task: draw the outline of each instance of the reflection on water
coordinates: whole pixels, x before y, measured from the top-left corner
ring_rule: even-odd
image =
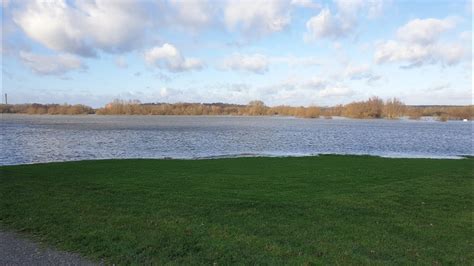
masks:
[[[449,122],[445,123],[429,121],[384,120],[314,119],[300,119],[285,117],[230,117],[172,116],[49,116],[2,115],[1,132],[1,148],[0,165],[56,161],[114,158],[191,158],[244,155],[306,155],[326,153],[351,154],[366,154],[397,157],[452,157],[462,155],[473,155],[473,122]]]

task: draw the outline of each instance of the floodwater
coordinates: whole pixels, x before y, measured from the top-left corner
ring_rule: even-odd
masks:
[[[287,117],[243,117],[221,116],[100,116],[96,115],[80,116],[17,115],[3,114],[1,121],[1,144],[0,165],[93,159],[120,158],[193,158],[237,156],[297,156],[333,153],[338,154],[364,154],[395,157],[455,158],[464,155],[473,155],[473,123],[458,121],[443,122],[431,121],[390,120],[316,119],[303,119]]]

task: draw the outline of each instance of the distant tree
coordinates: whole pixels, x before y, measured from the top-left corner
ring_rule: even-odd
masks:
[[[367,101],[355,102],[348,104],[343,107],[342,115],[347,117],[356,118],[381,118],[384,105],[383,100],[377,97],[370,97]]]
[[[366,103],[365,101],[366,109],[365,117],[372,118],[380,118],[383,116],[382,115],[384,104],[383,100],[380,98],[375,96],[370,98],[369,99]]]
[[[265,115],[266,113],[266,107],[263,101],[255,100],[248,103],[248,115]]]
[[[404,115],[406,107],[405,104],[398,99],[397,98],[393,98],[386,101],[383,107],[383,117],[390,119],[395,119],[400,117]]]

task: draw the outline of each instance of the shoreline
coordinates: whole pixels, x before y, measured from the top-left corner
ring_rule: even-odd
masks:
[[[110,158],[101,158],[55,161],[36,162],[15,164],[0,164],[0,168],[3,167],[14,166],[31,165],[54,164],[59,163],[82,162],[114,161],[145,160],[168,161],[194,161],[217,160],[248,158],[278,158],[282,159],[289,158],[306,158],[330,156],[343,157],[361,157],[389,159],[428,160],[460,160],[469,159],[474,156],[474,154],[470,155],[448,155],[444,156],[430,155],[387,155],[365,154],[330,153],[308,154],[290,154],[286,155],[282,154],[268,154],[270,153],[254,154],[248,153],[244,154],[216,155],[212,156],[184,157],[172,157],[168,156],[156,157],[144,157]]]
[[[38,114],[16,113],[0,113],[1,116],[5,115],[10,116],[26,116],[49,117],[120,117],[225,117],[240,118],[238,117],[251,118],[253,117],[258,118],[289,118],[294,119],[317,120],[343,120],[366,121],[397,121],[430,122],[474,122],[472,119],[454,119],[440,120],[438,116],[423,116],[416,119],[409,118],[408,116],[404,116],[396,118],[388,118],[384,117],[380,118],[372,118],[366,117],[362,118],[358,118],[342,116],[324,116],[322,115],[318,117],[305,117],[286,115],[239,115],[231,114],[227,115],[223,114],[215,115],[206,115],[172,114],[168,115],[158,114],[99,114],[95,113],[91,114]]]

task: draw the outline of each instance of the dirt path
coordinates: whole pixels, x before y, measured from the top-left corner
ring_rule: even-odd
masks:
[[[22,236],[15,233],[7,232],[0,228],[0,265],[97,265],[80,257],[79,255],[55,250],[50,248],[45,248],[32,241],[27,239]]]

